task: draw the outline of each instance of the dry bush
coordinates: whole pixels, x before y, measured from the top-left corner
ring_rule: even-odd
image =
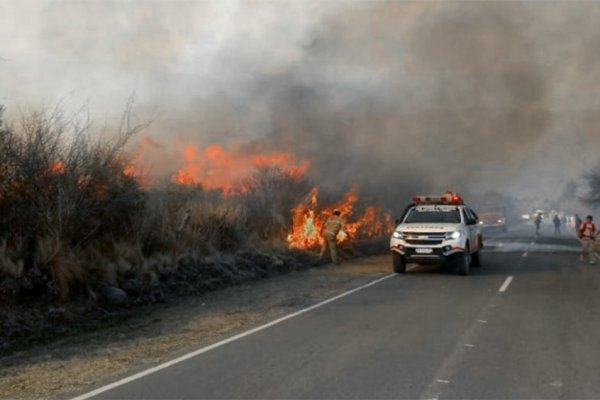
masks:
[[[243,245],[245,220],[240,206],[230,199],[225,198],[220,194],[212,192],[205,192],[201,187],[172,185],[166,191],[154,192],[149,194],[145,212],[137,224],[138,240],[143,244],[144,254],[154,256],[170,250],[174,258],[173,263],[175,267],[178,263],[180,257],[185,254],[187,258],[199,259],[203,255],[218,251],[230,252]]]
[[[3,259],[8,259],[6,255],[10,252],[23,262],[25,273],[35,267],[49,275],[58,291],[61,299],[70,298],[71,287],[84,279],[80,263],[76,261],[88,243],[102,241],[111,242],[132,235],[133,219],[144,210],[145,196],[134,177],[126,175],[123,148],[128,141],[143,125],[131,126],[129,119],[129,108],[117,133],[110,138],[102,137],[93,141],[90,122],[76,118],[66,119],[59,109],[49,112],[34,112],[23,116],[19,127],[0,126],[0,239],[4,241]]]
[[[259,168],[252,176],[241,183],[244,190],[235,196],[227,196],[219,191],[206,191],[198,186],[169,185],[165,190],[143,191],[136,178],[125,173],[128,157],[123,151],[128,140],[144,126],[130,124],[128,108],[119,131],[110,137],[100,136],[93,140],[90,120],[68,119],[57,109],[51,112],[34,112],[24,116],[18,127],[0,125],[0,282],[5,275],[24,282],[32,276],[42,276],[35,285],[22,285],[24,290],[41,290],[53,294],[63,302],[86,297],[94,299],[102,286],[119,286],[136,281],[149,287],[176,271],[179,266],[197,264],[209,255],[237,252],[255,241],[285,241],[291,219],[291,209],[308,193],[308,183],[303,179],[276,167]]]
[[[246,220],[240,207],[226,201],[219,204],[203,203],[193,203],[189,204],[190,216],[189,222],[182,232],[180,239],[193,248],[202,249],[206,249],[212,252],[232,252],[241,247],[244,243],[244,228]]]
[[[252,217],[248,219],[248,230],[256,235],[260,240],[285,242],[287,235],[290,230],[292,216],[291,212],[292,208],[305,198],[310,188],[309,182],[304,178],[282,170],[276,166],[271,167],[261,167],[252,175],[243,182],[244,192],[241,199],[247,214]]]

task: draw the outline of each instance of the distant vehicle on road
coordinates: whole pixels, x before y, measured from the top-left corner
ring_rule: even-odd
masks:
[[[469,275],[471,265],[475,267],[481,265],[481,250],[483,246],[481,232],[477,214],[470,208],[464,204],[462,198],[456,193],[448,192],[440,196],[416,196],[394,231],[390,241],[390,248],[392,252],[394,272],[405,273],[407,262],[412,262],[420,264],[433,264],[449,262],[453,265],[456,273],[462,275]]]
[[[507,222],[505,214],[499,210],[497,211],[487,211],[479,213],[479,224],[483,232],[484,231],[494,231],[507,232]]]

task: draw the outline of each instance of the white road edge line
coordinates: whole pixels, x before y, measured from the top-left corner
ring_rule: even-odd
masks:
[[[512,281],[513,280],[513,276],[508,276],[498,291],[499,293],[503,293],[505,292]]]
[[[399,274],[394,273],[370,282],[366,284],[333,297],[316,304],[280,318],[260,326],[241,333],[213,344],[194,351],[172,360],[122,379],[71,399],[72,400],[84,400],[131,382],[184,361],[209,351],[258,332],[290,319],[318,308],[369,287],[377,284]]]

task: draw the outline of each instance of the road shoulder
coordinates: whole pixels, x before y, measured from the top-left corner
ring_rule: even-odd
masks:
[[[153,366],[203,346],[208,345],[324,300],[391,273],[387,256],[374,256],[350,261],[340,267],[328,266],[296,272],[261,281],[257,281],[196,297],[181,299],[177,303],[152,309],[131,317],[113,326],[79,336],[64,338],[42,346],[36,346],[4,359],[0,380],[0,398],[32,398],[65,397]]]

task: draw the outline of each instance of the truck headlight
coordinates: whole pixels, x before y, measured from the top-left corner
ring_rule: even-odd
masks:
[[[397,231],[394,231],[392,235],[393,238],[398,239],[403,239],[404,237],[404,236],[401,232]]]
[[[459,231],[456,231],[452,232],[447,232],[445,236],[446,239],[459,239],[461,236],[461,232]]]

